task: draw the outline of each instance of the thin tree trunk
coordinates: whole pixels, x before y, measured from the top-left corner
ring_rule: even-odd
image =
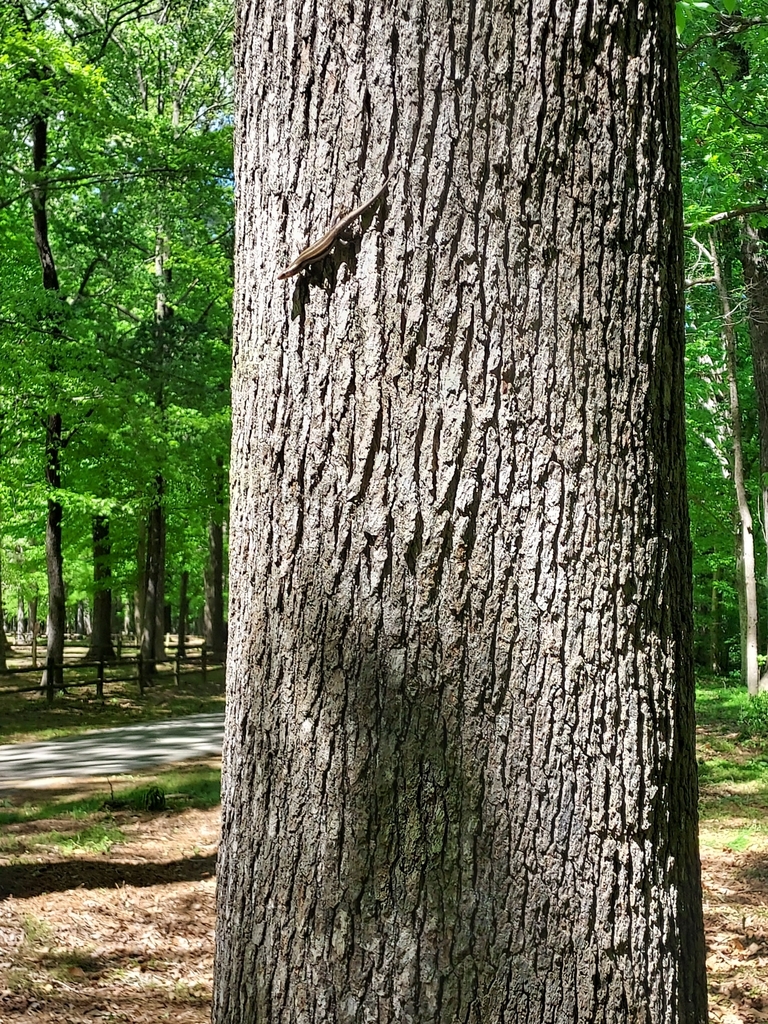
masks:
[[[166,626],[165,577],[166,525],[164,508],[161,503],[158,508],[159,516],[158,526],[159,538],[159,548],[157,564],[157,584],[155,606],[154,659],[156,663],[163,663],[166,659],[165,640]],[[160,482],[160,489],[164,485]]]
[[[745,485],[740,405],[737,382],[736,334],[729,292],[723,276],[715,234],[710,237],[709,251],[713,269],[713,274],[723,312],[723,337],[729,394],[730,417],[733,441],[733,476],[739,520],[739,555],[737,561],[737,578],[742,591],[739,603],[741,626],[742,677],[750,695],[755,695],[762,688],[758,665],[758,611],[753,522]]]
[[[2,573],[0,564],[0,673],[7,671],[7,654],[10,648],[5,631],[4,622],[4,611],[2,595]]]
[[[184,657],[186,653],[187,621],[189,611],[188,590],[189,574],[188,570],[184,570],[181,575],[179,605],[177,652],[178,657]]]
[[[53,412],[48,414],[46,422],[46,479],[49,489],[45,544],[48,584],[47,657],[60,667],[63,662],[65,623],[65,603],[61,530],[63,510],[55,492],[61,487],[60,454],[63,446],[61,413]],[[35,183],[30,192],[35,242],[41,266],[43,286],[46,291],[59,292],[59,283],[48,232],[47,207],[47,121],[36,113],[32,118],[32,154]],[[51,334],[54,348],[60,338],[60,329],[54,324]],[[55,357],[52,357],[50,367],[51,379],[55,384],[57,369]],[[57,670],[57,683],[61,684],[63,668]],[[40,685],[45,685],[45,671]]]
[[[114,659],[115,653],[112,641],[112,601],[111,578],[111,546],[109,530],[109,519],[102,515],[95,515],[92,524],[94,594],[93,599],[93,616],[89,655],[91,659]]]
[[[31,625],[31,649],[32,667],[37,669],[38,641],[39,630],[38,613],[38,598],[36,592],[29,600],[29,614]]]
[[[204,572],[204,591],[205,595],[204,612],[204,637],[208,650],[214,659],[223,659],[225,652],[223,601],[223,528],[221,522],[211,521],[208,527],[208,557]]]
[[[162,503],[164,488],[163,477],[157,476],[155,483],[155,494],[147,522],[145,586],[143,608],[143,628],[141,640],[141,652],[147,674],[153,675],[158,657],[158,628],[162,630],[162,602],[160,593],[162,573],[164,524],[163,520]],[[162,658],[164,654],[164,648],[160,648]],[[159,643],[162,644],[162,631]]]
[[[690,551],[684,466],[682,230],[674,4],[519,4],[409,2],[368,7],[364,21],[344,6],[240,0],[238,38],[238,259],[235,308],[228,683],[213,1024],[705,1024],[707,1008],[697,836]],[[276,275],[346,207],[363,204],[399,166],[386,191],[355,223],[354,236],[293,278]]]
[[[134,625],[133,632],[140,646],[144,627],[144,605],[146,597],[146,573],[147,551],[147,520],[143,520],[139,525],[139,533],[137,547],[137,582],[134,595],[133,610]]]
[[[49,496],[46,529],[46,559],[48,586],[48,609],[46,633],[47,645],[46,658],[56,664],[57,686],[62,684],[66,613],[62,549],[62,523],[63,511],[61,503],[54,496]],[[47,453],[46,478],[50,488],[49,495],[55,495],[61,484],[60,472],[61,418],[60,414],[53,414],[48,417],[47,425],[46,448]],[[46,670],[41,681],[41,686],[46,685]]]
[[[714,573],[711,588],[711,596],[709,614],[709,659],[711,671],[716,674],[723,674],[721,609],[720,586],[722,579],[722,567],[718,566]]]
[[[743,223],[741,238],[741,257],[747,300],[747,313],[751,346],[754,385],[757,402],[760,461],[762,531],[768,559],[768,230],[755,228],[748,223]],[[764,672],[760,682],[760,689],[768,689],[768,677]],[[765,573],[768,582],[768,566]]]

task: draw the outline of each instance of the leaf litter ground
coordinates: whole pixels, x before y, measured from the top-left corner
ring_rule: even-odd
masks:
[[[80,1024],[84,1022],[129,1022],[139,1024],[168,1020],[185,1024],[209,1022],[213,951],[215,858],[219,829],[219,809],[150,813],[125,811],[97,812],[85,821],[64,817],[4,826],[0,854],[0,1021],[4,1024]],[[87,824],[121,840],[101,852],[77,847]],[[104,780],[97,780],[91,787],[111,796]],[[28,790],[17,801],[35,800]],[[85,795],[86,787],[78,781],[78,790]]]
[[[219,828],[219,808],[142,813],[120,810],[97,812],[80,821],[64,816],[5,825],[0,843],[0,1023],[5,1024],[86,1024],[92,1022],[207,1024],[210,1018],[214,917],[215,857]],[[768,787],[755,780],[702,785],[702,855],[711,1021],[715,1024],[750,1024],[768,1020]],[[699,738],[700,765],[721,753],[723,738],[703,729]],[[78,794],[111,796],[104,779],[77,783]],[[80,849],[77,843],[100,828],[107,838],[104,850]],[[51,796],[24,791],[5,803],[43,802]],[[748,758],[731,736],[729,759]]]

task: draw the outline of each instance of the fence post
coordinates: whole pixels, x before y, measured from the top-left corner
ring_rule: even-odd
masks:
[[[118,633],[117,637],[116,650],[116,656],[118,660],[121,658],[122,652],[122,634]]]
[[[180,667],[181,659],[179,652],[177,651],[175,656],[174,665],[174,675],[175,685],[178,687],[180,684],[180,679],[181,671]]]
[[[204,685],[207,681],[207,649],[206,644],[204,641],[201,647],[201,667],[202,681]]]
[[[104,656],[102,652],[100,656],[97,668],[96,692],[97,698],[103,701],[104,668]]]
[[[54,679],[55,663],[53,657],[48,657],[46,664],[46,698],[48,706],[52,706],[54,695]]]
[[[144,676],[144,666],[141,652],[140,651],[137,657],[138,678],[138,682],[140,694],[142,697],[144,694],[145,679]]]

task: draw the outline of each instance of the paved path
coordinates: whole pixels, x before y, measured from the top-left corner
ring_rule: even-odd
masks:
[[[224,724],[223,713],[193,715],[182,718],[89,732],[60,739],[0,746],[0,788],[43,779],[123,774],[183,760],[218,756],[221,752]]]

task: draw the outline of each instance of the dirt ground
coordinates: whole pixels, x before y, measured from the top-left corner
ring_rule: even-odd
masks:
[[[205,1024],[209,1021],[213,952],[215,861],[220,815],[217,809],[141,815],[116,811],[108,817],[126,836],[107,853],[67,853],[35,844],[0,858],[0,1023],[7,1024],[78,1024],[84,1022],[146,1024],[168,1020],[185,1024]],[[50,831],[75,832],[83,824],[64,818],[4,827],[5,837],[16,832],[19,839]]]
[[[35,833],[75,831],[82,824],[65,818],[4,827],[4,836],[15,833],[19,842],[12,857],[0,854],[0,1024],[79,1024],[100,1022],[205,1024],[209,1021],[213,951],[215,854],[219,827],[219,810],[189,810],[176,813],[144,814],[113,812],[114,823],[126,837],[106,854],[68,854],[33,843]],[[708,836],[702,848],[711,1020],[717,1024],[747,1024],[768,1020],[768,851],[741,853],[717,846],[717,836]]]
[[[702,854],[710,1020],[719,1024],[749,1024],[760,1021],[768,1021],[768,857],[765,852],[734,853],[726,849],[704,848]]]

